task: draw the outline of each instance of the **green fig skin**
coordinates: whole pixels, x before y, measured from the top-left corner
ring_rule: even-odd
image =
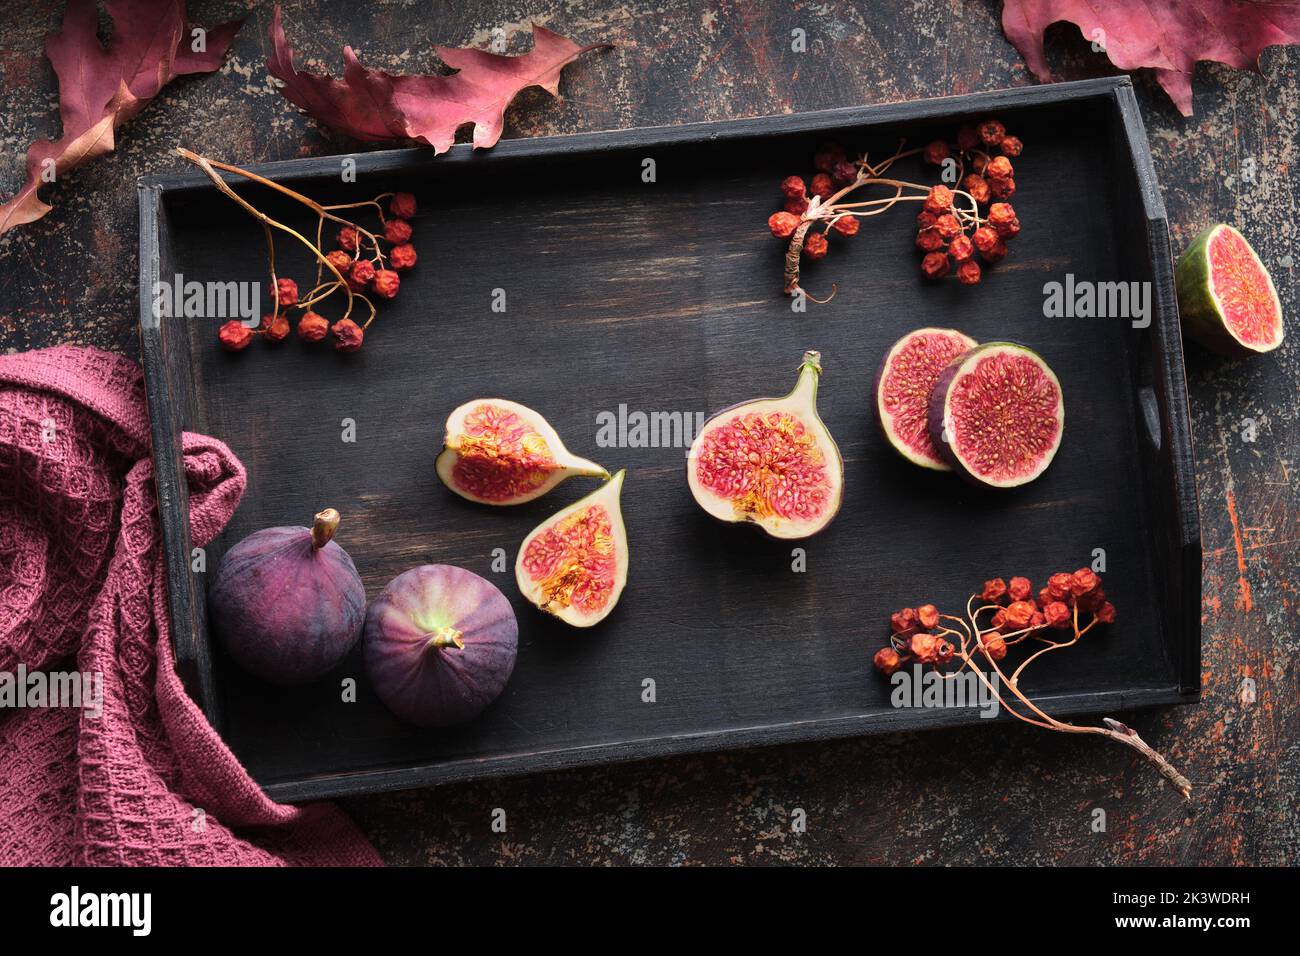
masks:
[[[1175,272],[1175,282],[1180,316],[1184,334],[1207,349],[1231,358],[1241,358],[1259,354],[1277,347],[1253,348],[1238,340],[1228,329],[1225,318],[1210,289],[1209,243],[1222,224],[1215,224],[1203,231],[1179,257]]]

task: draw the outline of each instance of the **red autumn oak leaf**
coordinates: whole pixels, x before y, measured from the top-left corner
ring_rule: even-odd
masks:
[[[604,44],[582,46],[534,24],[534,46],[530,52],[517,56],[506,56],[473,49],[434,47],[441,60],[458,72],[450,75],[396,75],[363,67],[350,46],[343,49],[345,67],[342,79],[295,70],[292,47],[285,38],[277,5],[270,28],[271,52],[267,59],[268,72],[282,82],[280,93],[315,119],[363,142],[415,142],[430,145],[438,154],[452,147],[457,129],[472,123],[474,147],[492,147],[502,134],[504,111],[517,94],[526,87],[538,86],[557,97],[561,69],[579,55]]]
[[[53,208],[38,197],[40,187],[115,147],[115,131],[142,110],[157,93],[177,75],[216,71],[243,20],[225,24],[203,32],[200,51],[188,24],[184,0],[109,0],[105,5],[114,25],[110,45],[105,49],[98,37],[98,15],[95,0],[68,0],[60,31],[47,37],[46,53],[58,78],[62,135],[58,141],[36,140],[27,150],[27,181],[11,199],[0,206],[0,236],[12,228],[41,218]]]
[[[1098,44],[1119,70],[1154,68],[1157,80],[1184,116],[1192,115],[1192,78],[1197,60],[1216,60],[1238,69],[1257,69],[1258,57],[1267,46],[1300,43],[1300,5],[1291,0],[1071,0],[1004,0],[1002,23],[1007,39],[1018,49],[1032,72],[1045,83],[1053,80],[1043,49],[1044,30],[1058,20],[1076,23],[1085,38]]]

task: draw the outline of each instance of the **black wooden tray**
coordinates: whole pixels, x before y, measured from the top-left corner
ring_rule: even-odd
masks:
[[[957,606],[984,577],[1074,569],[1106,549],[1106,586],[1120,621],[1068,652],[1043,659],[1026,679],[1026,690],[1059,715],[1190,701],[1199,694],[1200,544],[1181,345],[1165,216],[1129,80],[1120,78],[753,120],[501,142],[491,152],[407,150],[356,155],[357,183],[342,183],[339,156],[271,164],[256,170],[323,200],[348,201],[399,188],[417,193],[419,265],[353,357],[289,342],[232,356],[215,347],[217,320],[149,320],[151,299],[142,294],[142,334],[178,664],[194,696],[256,779],[278,800],[299,800],[629,759],[979,721],[973,709],[896,710],[870,662],[895,608],[924,601]],[[208,642],[204,575],[190,573],[187,495],[178,449],[182,429],[221,437],[249,467],[249,490],[228,529],[207,553],[209,574],[228,545],[262,526],[304,523],[326,504],[344,513],[340,536],[373,596],[398,572],[422,562],[461,564],[498,582],[521,620],[518,667],[502,698],[470,725],[428,732],[401,725],[371,696],[357,652],[332,675],[305,689],[276,689],[245,676]],[[918,144],[993,113],[1027,143],[1016,164],[1022,236],[978,289],[919,280],[911,208],[874,218],[804,277],[810,290],[841,289],[832,302],[796,316],[780,292],[783,246],[766,233],[782,176],[808,172],[812,149],[828,136],[881,157],[903,137]],[[629,472],[623,501],[632,554],[630,582],[616,613],[591,632],[572,632],[524,603],[512,582],[516,547],[539,520],[591,489],[579,479],[524,507],[490,510],[458,499],[439,484],[432,470],[446,414],[465,399],[506,396],[543,411],[575,452]],[[869,412],[873,373],[889,343],[922,325],[958,326],[979,340],[1019,339],[1041,352],[1061,377],[1068,411],[1064,447],[1041,480],[1012,493],[988,494],[905,464],[882,443]],[[847,461],[844,509],[825,533],[805,542],[807,572],[792,572],[791,545],[711,522],[689,498],[682,448],[597,448],[597,414],[619,409],[710,413],[742,399],[787,391],[806,348],[823,352],[822,412]],[[177,273],[198,281],[263,280],[261,229],[197,173],[147,177],[140,183],[142,291]],[[1044,319],[1043,285],[1070,272],[1082,279],[1152,282],[1155,315],[1145,331],[1119,319]],[[281,275],[315,272],[282,242]],[[256,187],[247,188],[269,213],[295,214]],[[357,677],[360,700],[343,704],[339,681]],[[341,442],[341,419],[356,421],[357,442]],[[493,289],[506,289],[506,313],[491,311]],[[493,549],[504,549],[507,572],[492,571]],[[655,680],[655,703],[642,702],[645,679]],[[655,160],[655,182],[643,181],[644,159]]]

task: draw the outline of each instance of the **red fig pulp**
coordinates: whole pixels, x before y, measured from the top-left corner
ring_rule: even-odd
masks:
[[[1054,457],[1063,436],[1064,406],[1060,382],[1043,359],[1025,346],[1005,341],[980,345],[954,360],[940,377],[931,396],[929,420],[931,435],[936,447],[964,478],[989,487],[1013,487],[1032,481],[1044,472]]]
[[[545,521],[526,537],[520,549],[516,564],[516,580],[522,594],[542,610],[574,626],[589,627],[604,619],[615,608],[627,580],[629,552],[619,499],[626,472],[620,470],[608,483]]]
[[[754,524],[773,537],[790,539],[808,537],[828,525],[838,511],[843,493],[843,462],[837,446],[816,411],[817,384],[821,374],[820,353],[806,352],[794,391],[782,398],[759,399],[731,407],[710,419],[695,439],[687,461],[688,484],[697,503],[709,514],[723,521]]]
[[[303,684],[321,677],[339,663],[359,638],[365,615],[365,590],[349,555],[332,538],[340,520],[338,512],[330,508],[317,514],[312,528],[278,527],[258,531],[241,540],[225,554],[208,595],[214,633],[238,665],[266,681],[283,684]]]
[[[518,629],[513,609],[501,591],[487,580],[467,570],[447,565],[426,565],[411,569],[394,578],[370,607],[365,624],[364,652],[368,676],[378,697],[397,717],[422,727],[441,727],[472,720],[501,694],[512,673],[516,658]]]
[[[952,469],[931,440],[928,421],[930,396],[939,377],[951,361],[976,346],[975,340],[954,329],[924,328],[906,334],[891,346],[883,359],[876,377],[875,396],[876,417],[885,436],[892,448],[909,461],[929,469],[948,471]]]
[[[540,497],[568,478],[575,476],[609,477],[608,472],[597,464],[570,454],[553,428],[540,414],[520,404],[501,399],[479,399],[464,404],[453,411],[447,420],[443,450],[438,457],[435,467],[440,478],[452,491],[470,500],[491,505],[515,505]]]

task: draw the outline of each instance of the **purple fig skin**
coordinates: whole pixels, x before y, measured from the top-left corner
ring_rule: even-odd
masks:
[[[930,395],[927,419],[932,442],[943,459],[950,464],[954,471],[969,483],[982,488],[997,488],[1002,487],[983,480],[968,469],[943,438],[943,413],[948,392],[961,366],[978,353],[1005,347],[1023,350],[1045,366],[1046,362],[1033,350],[1022,344],[1009,341],[996,341],[981,344],[954,359],[940,375]],[[1041,477],[1043,468],[1033,478]]]
[[[326,674],[345,657],[361,636],[365,613],[365,590],[351,558],[339,544],[331,540],[318,549],[313,545],[311,529],[302,527],[276,527],[255,532],[239,542],[225,554],[208,597],[214,631],[231,657],[245,670],[269,682],[288,685],[306,684]]]
[[[518,625],[510,602],[495,585],[471,571],[449,565],[426,565],[407,570],[392,580],[371,605],[366,618],[364,648],[366,668],[375,693],[394,715],[412,724],[428,728],[456,725],[474,718],[501,694],[513,671],[517,653]]]

